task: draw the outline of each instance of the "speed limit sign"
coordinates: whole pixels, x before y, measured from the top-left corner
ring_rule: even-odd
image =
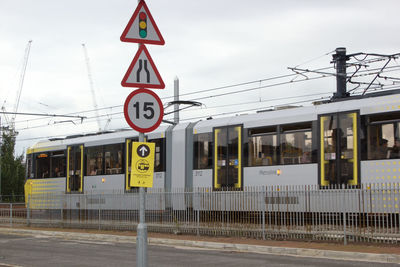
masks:
[[[125,102],[124,107],[124,115],[126,120],[130,127],[139,132],[144,133],[150,132],[156,129],[160,124],[163,118],[164,111],[162,103],[159,97],[152,91],[145,89],[138,89],[129,94]]]

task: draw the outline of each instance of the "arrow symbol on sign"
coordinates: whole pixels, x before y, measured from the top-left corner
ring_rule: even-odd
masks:
[[[142,153],[142,157],[145,157],[147,150],[145,146],[143,146],[138,150]]]

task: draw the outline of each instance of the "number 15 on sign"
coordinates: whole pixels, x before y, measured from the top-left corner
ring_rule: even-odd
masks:
[[[145,89],[138,89],[129,94],[125,102],[124,107],[124,115],[127,122],[133,129],[139,132],[143,133],[150,132],[154,130],[159,126],[162,121],[164,112],[162,103],[159,97],[153,92],[149,90]]]

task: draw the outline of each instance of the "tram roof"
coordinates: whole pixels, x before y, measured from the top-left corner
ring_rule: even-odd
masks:
[[[104,145],[115,143],[124,143],[126,138],[133,138],[138,137],[139,133],[133,130],[127,129],[122,129],[111,132],[90,133],[86,134],[80,134],[69,136],[64,137],[66,138],[58,138],[55,140],[42,140],[32,146],[33,147],[28,148],[27,153],[31,153],[43,151],[49,151],[60,150],[65,149],[68,145],[81,144],[85,144],[85,146],[89,146]],[[163,125],[158,128],[154,131],[147,134],[146,135],[148,139],[154,139],[161,138],[165,137],[165,132],[168,127]]]
[[[212,132],[213,128],[226,126],[241,125],[246,128],[253,128],[272,125],[278,125],[317,120],[319,115],[349,111],[359,111],[361,115],[388,112],[400,111],[400,94],[391,94],[393,95],[378,96],[359,98],[354,98],[349,100],[325,103],[309,106],[291,107],[287,109],[278,109],[250,114],[238,115],[231,117],[218,118],[198,122],[194,128],[194,133],[201,133]]]

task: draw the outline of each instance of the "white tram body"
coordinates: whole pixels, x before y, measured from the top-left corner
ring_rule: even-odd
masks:
[[[282,186],[316,186],[323,190],[344,185],[356,190],[362,184],[383,185],[389,183],[400,183],[400,146],[397,151],[397,139],[400,139],[400,94],[391,93],[383,96],[367,95],[362,98],[351,98],[341,101],[316,104],[312,106],[285,108],[251,114],[160,127],[146,136],[147,141],[156,143],[156,170],[154,176],[154,186],[148,192],[176,192],[186,190],[190,192],[246,191],[253,187]],[[138,133],[131,130],[106,133],[69,137],[63,139],[42,141],[27,150],[27,177],[25,193],[27,197],[45,193],[80,195],[85,192],[94,194],[116,192],[129,195],[136,190],[129,188],[131,143],[138,139]],[[177,197],[167,201],[161,199],[159,209],[170,207],[179,210],[187,208],[190,203]],[[206,209],[194,195],[192,207],[196,209]],[[126,206],[120,203],[110,208],[118,208]]]

